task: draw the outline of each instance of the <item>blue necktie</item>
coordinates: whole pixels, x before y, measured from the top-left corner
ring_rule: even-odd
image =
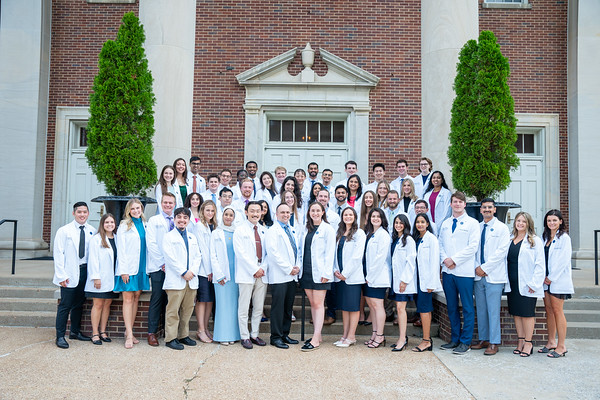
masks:
[[[286,233],[290,242],[292,248],[293,248],[295,260],[297,259],[297,247],[295,241],[295,240],[292,235],[290,229],[288,225],[284,225],[284,230]]]
[[[480,251],[481,255],[480,259],[482,266],[485,262],[484,257],[484,248],[486,232],[487,224],[484,224],[483,229],[481,235]]]
[[[214,194],[211,194],[212,200],[216,205],[216,194],[212,193]]]
[[[457,219],[455,218],[453,218],[452,231],[453,234],[455,230],[457,225]]]
[[[171,231],[174,227],[174,225],[173,216],[167,216],[167,218],[169,225],[169,231]]]

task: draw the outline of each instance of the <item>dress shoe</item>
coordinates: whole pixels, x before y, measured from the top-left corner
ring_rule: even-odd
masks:
[[[284,343],[294,345],[299,343],[299,341],[295,339],[293,339],[288,336],[285,336],[281,338]]]
[[[91,338],[91,342],[95,345],[102,345],[102,340],[101,340],[99,335],[93,335]],[[95,340],[96,336],[98,339]]]
[[[155,334],[153,333],[149,333],[147,337],[147,340],[149,345],[154,347],[159,346],[159,344],[158,339],[157,339]]]
[[[69,344],[68,343],[64,337],[60,337],[56,339],[56,343],[57,347],[64,349],[68,349],[69,348]]]
[[[323,325],[330,325],[336,322],[336,319],[329,316],[327,316],[324,320]]]
[[[172,349],[177,350],[183,350],[184,348],[184,346],[176,339],[174,339],[170,341],[165,343],[166,346]]]
[[[489,344],[484,353],[484,355],[495,355],[498,351],[498,345],[496,344]]]
[[[241,341],[241,345],[246,349],[252,349],[253,347],[253,345],[250,339],[242,339]]]
[[[104,342],[108,343],[112,342],[112,339],[105,333],[107,332],[100,332],[100,339]]]
[[[471,346],[471,349],[478,350],[485,348],[489,348],[487,347],[491,344],[487,341],[480,341],[475,344]]]
[[[192,339],[188,337],[183,337],[185,338],[178,339],[179,343],[183,344],[187,346],[196,346],[197,342]]]
[[[80,332],[76,334],[72,333],[70,333],[69,337],[70,339],[74,339],[82,341],[91,341],[91,337],[85,335]]]
[[[270,343],[271,345],[281,349],[287,349],[289,348],[288,344],[284,343],[284,342],[282,339],[278,338],[270,341]]]
[[[419,313],[415,313],[413,316],[407,319],[407,323],[413,323],[420,319],[420,315]]]
[[[422,322],[420,319],[416,321],[413,324],[413,326],[418,327],[422,327]]]
[[[257,345],[260,346],[266,346],[266,342],[259,337],[253,338],[251,337],[250,339],[252,343]]]

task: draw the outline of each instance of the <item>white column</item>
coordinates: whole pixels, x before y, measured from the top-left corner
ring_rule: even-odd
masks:
[[[46,129],[47,125],[51,2],[40,0],[4,0],[1,5],[0,38],[0,155],[1,162],[0,195],[1,212],[0,219],[15,219],[19,220],[17,248],[28,252],[19,252],[18,257],[45,254],[48,246],[42,239],[43,211],[45,180]],[[8,249],[12,249],[12,224],[4,224],[0,229],[0,257],[10,256]]]
[[[478,15],[478,0],[421,0],[421,59],[422,115],[422,155],[432,159],[434,166],[434,170],[441,170],[446,177],[446,181],[451,182],[450,171],[447,158],[447,151],[449,144],[448,135],[450,131],[450,111],[455,94],[452,87],[456,73],[456,67],[459,51],[469,39],[477,39],[479,30]]]
[[[569,123],[569,169],[570,227],[569,231],[573,241],[574,257],[581,259],[593,259],[594,242],[593,229],[600,229],[600,186],[597,182],[598,154],[600,154],[600,141],[597,136],[600,123],[600,79],[597,68],[600,63],[600,24],[600,2],[594,1],[569,1],[568,37],[568,101]]]
[[[159,172],[165,164],[172,164],[177,157],[189,159],[191,147],[194,75],[196,0],[178,0],[175,5],[171,0],[139,0],[139,18],[144,27],[146,37],[145,46],[146,53],[154,80],[153,90],[156,97],[155,114],[154,158]]]

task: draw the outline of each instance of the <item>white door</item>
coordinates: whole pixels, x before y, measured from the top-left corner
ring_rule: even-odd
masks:
[[[104,212],[104,204],[91,202],[91,199],[98,196],[107,195],[103,184],[99,183],[87,163],[85,152],[87,145],[86,121],[72,121],[70,128],[70,141],[68,171],[68,183],[67,210],[65,224],[72,220],[72,205],[79,201],[85,201],[88,205],[90,212],[88,222],[92,225],[97,228],[101,217]]]
[[[521,208],[510,209],[507,222],[511,228],[515,215],[522,210],[532,215],[537,233],[540,235],[543,231],[543,220],[545,207],[544,168],[544,157],[540,153],[544,147],[541,144],[542,136],[540,130],[530,131],[531,130],[523,131],[519,130],[517,146],[517,151],[520,161],[520,166],[510,174],[512,181],[508,189],[498,197],[498,201],[514,202],[520,204]]]
[[[283,166],[288,170],[288,175],[292,176],[294,171],[299,168],[306,171],[309,163],[315,161],[319,166],[320,171],[326,168],[331,169],[334,173],[333,183],[337,182],[342,179],[342,174],[344,174],[344,165],[347,160],[348,153],[347,149],[308,148],[287,147],[289,148],[271,148],[265,148],[264,165],[264,170],[272,172],[278,166]]]

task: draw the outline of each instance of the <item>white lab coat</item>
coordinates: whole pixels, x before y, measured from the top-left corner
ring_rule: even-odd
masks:
[[[452,214],[451,206],[451,197],[452,193],[446,188],[442,187],[436,199],[435,204],[435,221],[439,228],[445,219],[449,218]],[[429,204],[429,199],[432,193],[432,190],[426,193],[422,198]]]
[[[552,294],[570,294],[574,293],[574,289],[572,280],[571,263],[572,248],[570,236],[566,233],[563,233],[559,238],[555,237],[550,245],[548,259],[548,267],[549,273],[548,278],[551,282],[549,289]],[[548,289],[548,286],[544,284],[544,289]]]
[[[293,276],[290,274],[294,266],[301,267],[301,250],[298,246],[299,242],[299,231],[295,228],[290,226],[290,231],[294,239],[296,247],[296,257],[288,236],[284,229],[277,220],[269,230],[265,233],[264,243],[268,257],[269,264],[268,273],[268,280],[269,284],[275,284],[284,283],[297,280],[298,275]]]
[[[326,211],[326,217],[328,222],[332,227],[337,232],[341,219],[339,215],[334,211],[330,208],[329,207]]]
[[[211,267],[210,254],[210,248],[211,232],[210,227],[206,226],[199,221],[195,222],[188,224],[188,230],[196,236],[196,237],[202,258],[200,265],[199,275],[203,277],[208,277],[208,275],[212,273]]]
[[[424,195],[426,190],[429,185],[432,173],[430,172],[426,179],[425,183],[423,184],[422,174],[420,174],[416,176],[412,179],[415,187],[415,193],[419,198],[423,198]]]
[[[140,236],[133,222],[129,230],[125,222],[121,222],[118,231],[116,243],[117,245],[117,263],[115,273],[116,276],[126,275],[133,276],[138,274],[141,251],[141,241]],[[144,228],[147,232],[147,223],[144,221]],[[148,251],[146,255],[146,260],[149,260]]]
[[[400,237],[397,244],[391,260],[392,264],[393,286],[392,288],[395,294],[412,294],[417,293],[416,248],[414,239],[410,236],[406,236],[406,245],[402,246],[402,240]],[[401,281],[407,284],[404,292],[399,291]]]
[[[439,231],[437,227],[437,224],[432,220],[430,212],[428,210],[427,214],[429,221],[431,227],[434,235],[437,237],[439,236]],[[409,220],[411,224],[411,233],[414,226],[416,218],[416,214],[413,207],[412,211],[408,216]]]
[[[349,285],[354,284],[364,284],[365,280],[363,270],[362,259],[363,259],[366,236],[363,230],[358,229],[353,236],[352,241],[345,241],[343,246],[342,255],[343,270],[342,275],[346,278],[345,283]],[[336,247],[334,263],[334,271],[339,271],[339,261],[337,255],[337,242]],[[336,277],[334,277],[335,282],[339,282],[341,280]]]
[[[452,233],[453,218],[448,218],[442,225],[439,232],[440,258],[440,263],[442,266],[442,272],[462,277],[475,277],[476,259],[475,257],[480,243],[480,233],[478,221],[464,213],[457,218],[457,225],[454,233]],[[451,258],[456,265],[454,269],[448,269],[442,262],[447,258]]]
[[[384,208],[383,210],[388,223],[388,233],[391,235],[393,232],[394,227],[393,226],[393,222],[396,216],[402,214],[406,216],[406,217],[410,219],[409,215],[403,212],[401,207],[399,203],[396,208],[392,210],[388,208]]]
[[[68,279],[67,287],[72,288],[76,287],[79,282],[79,265],[89,262],[87,260],[89,246],[89,242],[96,230],[90,225],[86,223],[84,228],[86,239],[86,249],[84,259],[79,258],[80,225],[74,220],[58,229],[54,241],[53,249],[54,267],[54,272],[53,283],[58,286],[63,282]]]
[[[510,245],[510,234],[507,226],[495,217],[488,223],[485,240],[484,249],[484,264],[481,264],[481,244],[478,248],[476,256],[476,265],[481,267],[487,275],[486,279],[488,283],[497,284],[505,283],[508,281],[507,262],[507,256]],[[480,222],[480,237],[483,230],[484,222]],[[476,275],[475,278],[476,281],[483,278]]]
[[[539,298],[544,298],[543,284],[545,277],[545,258],[542,239],[536,235],[534,238],[535,247],[531,247],[526,235],[521,245],[518,258],[518,287],[519,293],[523,296]],[[510,287],[510,283],[505,284],[505,293],[515,289]],[[528,287],[535,291],[533,293],[529,293]],[[510,242],[515,238],[511,235]]]
[[[212,232],[210,243],[210,253],[211,265],[213,276],[213,282],[217,283],[223,279],[227,282],[232,280],[230,273],[228,252],[227,251],[227,247],[224,230],[221,227]]]
[[[188,282],[190,289],[198,289],[198,276],[200,265],[202,258],[196,237],[190,232],[186,230],[185,234],[188,240],[188,248],[187,250],[184,240],[176,227],[165,235],[163,241],[163,248],[165,263],[165,279],[163,285],[163,290],[185,290],[186,282],[182,275],[186,272],[186,268],[188,264],[188,249],[189,249],[189,269],[195,276]]]
[[[254,226],[247,220],[236,227],[233,238],[233,243],[236,257],[235,264],[235,282],[239,284],[254,284],[254,275],[261,267],[266,274],[261,278],[264,284],[268,284],[268,263],[266,249],[264,243],[264,238],[266,230],[263,226],[257,224],[259,236],[262,243],[262,263],[259,265],[259,260],[256,254],[256,245],[254,231]]]
[[[333,281],[333,274],[336,238],[334,229],[328,223],[322,222],[318,227],[313,237],[311,244],[311,256],[312,274],[314,283],[322,283],[320,278],[324,278],[329,281]],[[308,231],[304,228],[301,234],[300,246],[301,254],[304,249],[304,245]],[[299,278],[301,278],[303,273],[303,268],[301,268]],[[299,264],[302,265],[302,259]],[[303,260],[304,254],[301,255]]]
[[[376,288],[386,288],[391,286],[391,238],[387,230],[380,227],[366,245],[366,271],[367,273],[365,278],[369,287]]]
[[[434,292],[438,292],[442,291],[442,286],[440,278],[439,257],[439,243],[437,238],[430,232],[426,232],[422,239],[417,251],[417,270],[419,278],[419,287],[422,292],[427,292],[428,289],[433,289]]]
[[[409,210],[405,211],[404,204],[404,199],[405,198],[401,197],[398,204],[398,208],[400,209],[402,213],[403,213],[408,216],[407,217],[414,213],[414,206],[416,202],[416,200],[412,200],[409,202],[408,209]],[[390,224],[393,221],[389,221]]]
[[[148,257],[146,269],[148,274],[159,271],[165,263],[162,248],[162,244],[165,234],[169,232],[169,225],[162,213],[161,213],[150,218],[147,223],[146,236],[146,241],[148,252]]]
[[[109,246],[108,248],[103,247],[101,238],[99,234],[95,234],[92,238],[89,244],[89,251],[87,273],[87,279],[84,290],[88,292],[99,293],[111,292],[114,288],[115,279],[114,276],[114,255],[113,250],[107,238],[106,241]],[[96,289],[94,285],[94,279],[99,279],[101,283],[100,289]]]
[[[406,177],[402,178],[399,177],[393,180],[390,184],[391,191],[392,190],[396,190],[400,195],[402,192],[401,188],[403,181],[404,180],[409,179],[414,181],[414,180],[411,176],[407,175]]]
[[[212,197],[212,195],[213,193],[209,191],[211,190],[207,190],[200,193],[200,194],[203,200],[204,201],[213,200]],[[218,204],[219,200],[219,195],[218,190],[215,194],[215,205]]]
[[[205,179],[201,176],[200,175],[196,175],[197,179],[197,183],[196,192],[200,194],[201,193],[205,191],[206,191],[206,183]],[[189,170],[188,169],[187,178],[188,194],[192,193],[193,191],[193,178],[194,174]]]

